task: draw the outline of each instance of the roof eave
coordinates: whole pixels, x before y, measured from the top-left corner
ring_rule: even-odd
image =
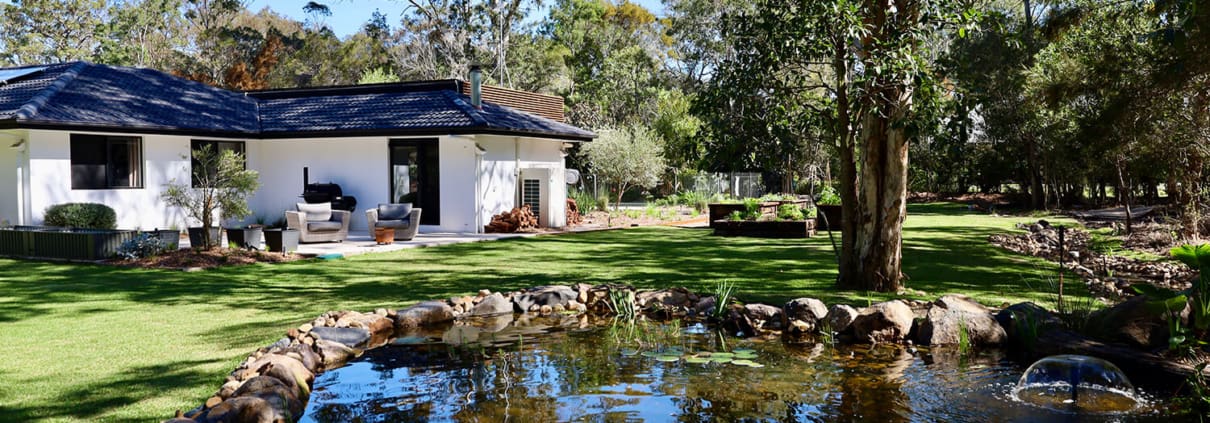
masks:
[[[452,135],[474,135],[481,134],[490,135],[519,136],[581,142],[589,142],[595,138],[595,134],[589,135],[536,131],[527,131],[486,127],[386,128],[380,129],[297,131],[273,131],[265,132],[229,131],[198,128],[81,124],[66,122],[34,121],[9,119],[0,121],[0,129],[18,129],[66,130],[121,133],[202,136],[229,138],[262,139],[323,138],[369,136],[429,136]]]

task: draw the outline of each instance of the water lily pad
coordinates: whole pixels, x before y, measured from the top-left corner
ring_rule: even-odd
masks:
[[[757,358],[757,355],[753,352],[745,352],[741,353],[736,353],[733,357],[737,359],[750,359]]]
[[[620,350],[620,354],[624,356],[634,356],[640,353],[637,349],[629,348],[624,348]]]
[[[730,358],[734,357],[734,354],[729,352],[714,352],[710,354],[711,357]]]
[[[732,352],[736,354],[753,353],[757,352],[753,349],[747,348],[737,348],[732,350]]]
[[[662,362],[675,362],[680,360],[680,356],[672,355],[661,355],[657,357],[656,356],[656,360]]]
[[[754,362],[750,360],[746,360],[740,359],[742,360],[735,360],[731,362],[731,364],[755,368],[759,368],[764,367],[764,365]]]
[[[685,358],[686,363],[698,364],[702,364],[711,362],[711,359],[707,357],[690,356]]]
[[[660,355],[655,352],[651,351],[642,351],[641,356],[650,358],[654,358],[659,356]]]
[[[710,356],[710,361],[717,363],[727,363],[733,360],[732,359],[731,357],[722,357],[712,356],[711,358]]]

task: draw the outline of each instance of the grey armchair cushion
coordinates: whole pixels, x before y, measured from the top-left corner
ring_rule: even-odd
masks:
[[[332,212],[331,203],[315,203],[311,204],[305,203],[296,203],[297,211],[306,213],[306,220],[309,222],[325,222],[331,220]]]
[[[386,204],[380,203],[378,206],[378,216],[380,220],[403,220],[407,218],[412,209],[412,203]]]
[[[307,230],[317,232],[328,232],[341,230],[343,226],[342,222],[338,221],[307,221]]]
[[[374,226],[377,228],[406,228],[409,226],[409,222],[408,218],[403,220],[397,220],[377,221]]]

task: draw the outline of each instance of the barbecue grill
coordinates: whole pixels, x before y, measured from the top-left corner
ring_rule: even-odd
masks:
[[[337,210],[354,211],[357,204],[356,198],[352,196],[344,196],[341,186],[335,183],[308,183],[308,171],[304,167],[304,190],[301,196],[306,203],[323,203],[328,202],[332,203],[332,209]]]

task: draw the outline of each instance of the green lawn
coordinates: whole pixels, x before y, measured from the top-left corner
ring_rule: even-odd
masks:
[[[713,237],[705,230],[654,227],[460,245],[360,256],[329,262],[312,261],[231,268],[193,273],[8,260],[0,260],[0,341],[6,357],[0,361],[0,421],[151,421],[170,417],[174,410],[194,407],[221,385],[224,376],[251,350],[275,341],[286,330],[328,310],[398,307],[417,301],[475,292],[479,289],[506,290],[545,284],[621,282],[644,287],[684,286],[708,292],[721,280],[735,281],[740,300],[778,303],[806,295],[860,305],[890,296],[833,290],[834,257],[826,236],[805,240],[773,240]],[[965,213],[959,204],[912,205],[905,233],[904,271],[911,279],[907,285],[930,299],[949,292],[967,293],[988,304],[1028,300],[1048,302],[1043,280],[1055,267],[994,248],[985,241],[989,234],[1006,231],[1023,218],[1001,218]]]

